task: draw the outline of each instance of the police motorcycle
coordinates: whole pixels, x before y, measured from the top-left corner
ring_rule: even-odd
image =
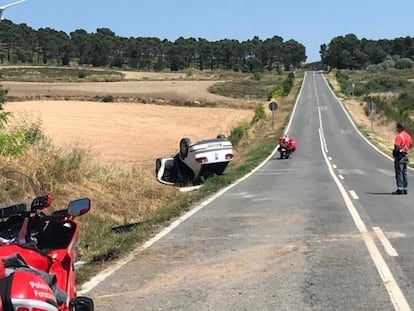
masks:
[[[87,213],[90,209],[91,205],[89,198],[80,198],[70,201],[66,208],[48,212],[52,204],[52,197],[48,195],[39,195],[29,199],[30,195],[25,195],[27,187],[31,188],[34,184],[31,179],[23,174],[16,172],[0,173],[0,185],[3,189],[10,190],[10,193],[1,193],[0,198],[3,203],[0,207],[0,311],[94,311],[94,305],[92,299],[77,295],[75,284],[75,264],[76,251],[79,241],[79,229],[76,218]],[[11,175],[16,176],[21,180],[27,178],[23,184],[18,186],[12,183]]]

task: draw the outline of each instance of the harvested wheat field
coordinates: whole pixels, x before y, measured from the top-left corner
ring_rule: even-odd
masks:
[[[130,103],[109,103],[85,101],[41,101],[10,102],[5,104],[4,110],[13,112],[14,120],[17,121],[22,118],[35,121],[40,120],[44,132],[60,147],[78,147],[89,149],[96,160],[107,162],[116,162],[120,164],[136,163],[145,168],[154,169],[155,158],[170,156],[178,150],[179,141],[183,137],[187,137],[194,141],[207,138],[212,138],[219,134],[228,135],[232,127],[243,121],[249,121],[253,114],[253,110],[217,108],[183,107],[174,106]]]

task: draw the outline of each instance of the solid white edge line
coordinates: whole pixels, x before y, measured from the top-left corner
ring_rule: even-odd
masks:
[[[353,198],[353,199],[358,200],[359,198],[355,191],[353,190],[349,190],[349,192]]]
[[[377,247],[373,239],[347,193],[344,187],[335,174],[325,153],[323,147],[322,134],[320,133],[321,150],[331,176],[336,184],[341,193],[348,210],[357,228],[361,234],[362,238],[373,261],[388,293],[395,310],[410,311],[411,309],[407,301],[380,252]]]
[[[376,233],[384,248],[388,255],[394,257],[398,257],[398,253],[397,252],[385,235],[381,229],[382,228],[377,227],[373,227],[374,232]]]
[[[278,149],[278,145],[266,159],[250,172],[232,184],[223,189],[186,213],[182,215],[182,216],[145,243],[134,250],[126,257],[118,261],[83,284],[81,288],[78,292],[79,295],[84,295],[90,291],[100,283],[134,258],[138,254],[159,240],[183,222],[220,196],[232,188],[252,175],[267,163],[271,159],[273,158]],[[288,133],[302,93],[305,80],[307,76],[307,72],[305,72],[301,87],[297,97],[288,123],[284,133]]]
[[[329,85],[329,84],[324,74],[322,74],[323,79],[328,87],[329,90],[345,113],[347,117],[356,131],[360,136],[362,138],[374,149],[385,157],[392,161],[394,161],[392,157],[382,151],[367,139],[358,129],[353,120],[346,109],[342,103],[338,98],[334,92]],[[407,166],[407,169],[414,171],[414,168]]]

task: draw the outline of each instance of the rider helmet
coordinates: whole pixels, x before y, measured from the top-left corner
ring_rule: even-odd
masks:
[[[396,127],[396,129],[401,131],[405,129],[405,127],[403,123],[401,122],[397,122]]]

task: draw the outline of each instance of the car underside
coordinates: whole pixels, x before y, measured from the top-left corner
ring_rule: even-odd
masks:
[[[233,157],[232,143],[220,134],[214,139],[204,140],[191,144],[188,138],[181,139],[180,144],[180,150],[175,156],[168,158],[158,158],[156,161],[156,176],[158,181],[165,184],[181,186],[189,186],[200,185],[209,177],[217,175],[222,175]]]

